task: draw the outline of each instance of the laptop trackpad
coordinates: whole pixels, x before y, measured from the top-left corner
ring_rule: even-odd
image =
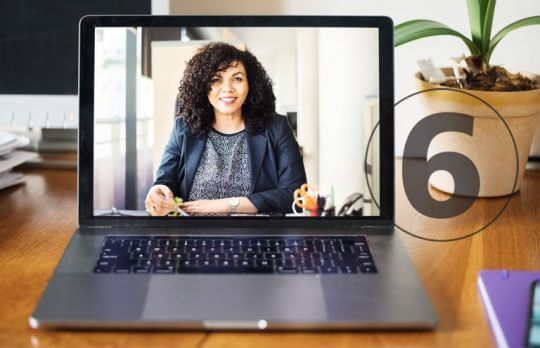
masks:
[[[168,320],[191,321],[216,320],[280,320],[293,321],[325,319],[326,315],[325,301],[319,277],[298,275],[294,276],[280,275],[178,275],[174,276],[155,276],[151,278],[147,297],[143,311],[142,320]]]

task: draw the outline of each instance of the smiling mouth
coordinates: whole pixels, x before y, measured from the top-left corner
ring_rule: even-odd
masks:
[[[223,97],[218,99],[223,103],[227,105],[233,104],[237,98],[235,97]]]

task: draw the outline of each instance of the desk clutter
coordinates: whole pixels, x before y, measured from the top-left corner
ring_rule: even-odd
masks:
[[[13,168],[21,164],[37,157],[36,153],[32,152],[16,150],[21,147],[28,145],[30,141],[28,137],[3,131],[0,131],[0,189],[2,189],[16,185],[24,182],[24,175],[20,173],[12,172]]]
[[[62,169],[77,170],[77,162],[78,132],[77,128],[43,128],[21,127],[8,127],[0,129],[3,134],[10,134],[10,137],[17,137],[25,140],[16,145],[19,151],[30,152],[34,154],[31,158],[27,158],[23,161],[25,167],[56,169]],[[19,155],[15,152],[14,156]]]
[[[304,183],[302,186],[294,191],[293,198],[292,209],[293,213],[286,215],[290,216],[331,217],[340,216],[347,216],[351,217],[358,216],[364,216],[364,207],[366,204],[370,205],[372,201],[359,192],[354,192],[347,197],[338,210],[335,205],[335,199],[334,186],[332,186],[329,194],[325,194],[321,192],[314,190],[308,183]]]

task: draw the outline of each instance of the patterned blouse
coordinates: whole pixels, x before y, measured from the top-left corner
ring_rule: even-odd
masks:
[[[189,201],[205,199],[218,199],[232,197],[240,197],[247,196],[251,190],[251,176],[249,168],[249,163],[245,130],[232,134],[224,134],[210,129],[204,150],[202,154],[189,195]]]

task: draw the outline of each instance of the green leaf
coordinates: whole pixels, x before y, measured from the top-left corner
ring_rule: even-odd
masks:
[[[395,26],[395,46],[397,47],[408,42],[427,37],[441,35],[446,35],[455,36],[461,39],[467,46],[472,54],[475,55],[480,54],[479,48],[468,38],[457,31],[439,22],[430,20],[419,19],[405,22]]]
[[[493,37],[491,41],[488,49],[485,55],[485,59],[486,63],[489,63],[490,58],[494,50],[497,45],[507,34],[516,29],[528,26],[535,25],[540,25],[540,16],[534,16],[532,17],[524,18],[508,25],[502,29]]]
[[[471,31],[472,40],[477,47],[481,48],[482,46],[483,18],[482,18],[484,10],[485,0],[466,0],[469,19],[469,23]]]
[[[486,52],[489,46],[490,37],[491,33],[496,0],[467,0],[467,4],[472,40],[480,50],[482,55]]]
[[[481,51],[483,55],[488,51],[490,43],[490,39],[495,8],[496,0],[487,0],[487,5],[485,9],[483,17],[482,38]]]

